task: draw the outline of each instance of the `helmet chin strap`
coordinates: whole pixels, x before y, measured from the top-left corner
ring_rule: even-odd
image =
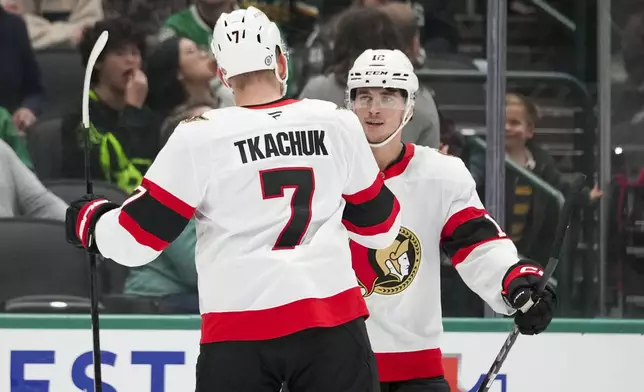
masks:
[[[373,143],[369,142],[370,147],[374,148],[378,148],[383,147],[396,137],[400,133],[404,127],[409,121],[411,119],[411,115],[413,108],[413,106],[407,108],[404,114],[403,119],[397,129],[388,137],[385,140],[378,143]]]

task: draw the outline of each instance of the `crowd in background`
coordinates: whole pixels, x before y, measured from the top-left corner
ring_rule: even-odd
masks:
[[[109,40],[95,68],[89,97],[91,121],[89,132],[91,177],[122,193],[124,198],[138,186],[143,175],[178,123],[208,110],[234,105],[234,96],[217,78],[217,66],[209,51],[212,29],[220,14],[251,5],[261,8],[278,23],[290,49],[288,97],[321,99],[344,105],[347,74],[355,58],[366,49],[398,49],[407,54],[418,70],[429,69],[445,59],[447,67],[474,70],[485,69],[477,59],[459,55],[454,13],[448,1],[338,0],[334,1],[140,0],[0,0],[0,189],[0,218],[20,218],[64,220],[66,200],[49,185],[61,179],[76,179],[76,189],[83,194],[84,164],[83,145],[85,129],[81,125],[81,85],[75,82],[82,79],[91,49],[102,31],[109,31]],[[138,310],[174,313],[198,313],[196,272],[194,262],[196,235],[194,221],[158,259],[146,266],[125,271],[123,284],[112,291],[141,299]],[[505,228],[523,254],[545,263],[558,215],[557,207],[542,192],[520,176],[507,174]],[[404,141],[434,148],[464,158],[479,188],[482,199],[485,194],[485,152],[470,151],[458,125],[462,119],[447,117],[441,107],[441,95],[425,83],[417,94],[415,111],[403,134]],[[533,140],[541,115],[539,106],[524,94],[508,93],[506,100],[506,150],[508,159],[538,176],[565,195],[567,184],[566,176],[548,150]],[[450,305],[462,311],[445,310],[446,315],[481,316],[482,308],[449,271],[445,273],[446,297],[451,296]],[[631,64],[644,58],[642,22],[631,28],[641,41],[627,45],[626,68],[635,79],[642,72]],[[591,181],[583,194],[583,207],[592,209],[605,192]],[[48,79],[75,70],[74,83],[63,86],[62,91],[47,91]],[[528,2],[510,1],[510,12],[521,15],[535,12]],[[641,120],[641,106],[635,106],[622,117],[631,126]],[[41,55],[65,56],[67,62],[43,64]],[[627,92],[641,98],[641,87]]]

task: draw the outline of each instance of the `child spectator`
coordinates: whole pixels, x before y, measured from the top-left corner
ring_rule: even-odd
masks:
[[[549,246],[552,242],[558,216],[556,208],[546,195],[538,189],[533,189],[529,183],[519,176],[506,171],[506,231],[513,240],[522,254],[539,261],[547,261]],[[506,113],[505,140],[507,157],[519,165],[529,170],[566,195],[568,186],[563,175],[557,168],[554,159],[532,140],[538,115],[537,107],[530,99],[517,94],[506,94]],[[470,170],[477,184],[480,195],[484,195],[485,173],[485,153],[475,153],[470,157]],[[599,199],[603,194],[596,184],[593,189],[585,188],[581,199],[587,206]]]

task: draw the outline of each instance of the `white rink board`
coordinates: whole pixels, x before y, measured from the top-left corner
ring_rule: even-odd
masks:
[[[506,383],[497,381],[490,392],[569,392],[644,391],[644,336],[640,334],[564,333],[547,333],[534,337],[520,335],[501,372]],[[103,362],[114,360],[114,365],[103,365],[104,392],[181,392],[194,390],[194,376],[199,337],[199,330],[140,330],[106,329],[101,332],[102,351],[112,353],[104,356]],[[92,337],[88,325],[88,329],[0,329],[0,392],[68,392],[79,391],[91,384],[92,370],[91,359]],[[458,381],[461,391],[472,391],[481,374],[486,372],[508,334],[497,332],[449,332],[444,335],[443,352],[447,355],[459,357]],[[154,378],[149,362],[158,361]],[[164,375],[159,371],[166,362],[176,363],[163,366]]]

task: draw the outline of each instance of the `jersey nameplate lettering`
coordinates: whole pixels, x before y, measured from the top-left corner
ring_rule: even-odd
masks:
[[[232,144],[238,148],[241,160],[243,164],[253,161],[275,157],[286,156],[295,156],[328,155],[327,149],[324,143],[325,131],[321,130],[308,130],[304,131],[298,131],[280,132],[276,134],[269,133],[264,135],[237,141]]]

